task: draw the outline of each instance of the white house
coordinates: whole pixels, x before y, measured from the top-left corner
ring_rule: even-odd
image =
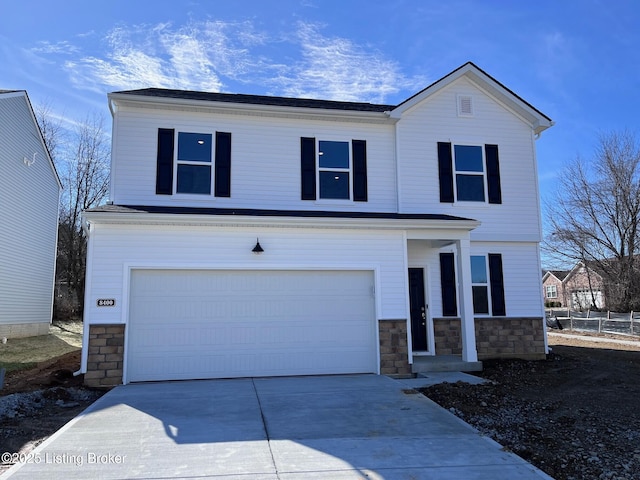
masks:
[[[349,373],[406,374],[436,365],[439,359],[458,359],[460,369],[478,369],[479,359],[495,357],[543,358],[546,351],[539,283],[541,226],[534,141],[553,121],[470,62],[398,105],[388,105],[154,89],[114,92],[108,96],[113,122],[110,204],[85,212],[88,247],[83,368],[87,384],[104,385],[152,380]]]
[[[59,203],[61,185],[53,163],[46,148],[26,91],[0,91],[0,337],[13,338],[47,334],[52,317]]]

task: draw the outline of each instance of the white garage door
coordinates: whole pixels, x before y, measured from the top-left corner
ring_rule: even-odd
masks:
[[[242,377],[376,372],[376,347],[373,276],[371,271],[256,271],[136,270],[132,272],[128,331],[127,381]]]

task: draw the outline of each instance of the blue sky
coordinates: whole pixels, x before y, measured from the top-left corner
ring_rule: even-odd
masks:
[[[396,104],[470,60],[557,122],[537,142],[542,202],[550,200],[563,164],[579,155],[589,159],[600,133],[627,128],[637,133],[640,97],[640,2],[633,0],[541,0],[533,2],[498,0],[392,0],[166,1],[77,0],[53,1],[21,0],[4,7],[0,16],[0,88],[27,90],[33,103],[47,103],[69,125],[95,111],[103,112],[109,122],[106,92],[150,86],[240,93],[295,96]]]

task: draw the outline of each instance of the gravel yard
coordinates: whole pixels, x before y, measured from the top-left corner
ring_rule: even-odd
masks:
[[[557,333],[549,335],[549,343],[553,350],[546,361],[484,361],[484,371],[478,374],[492,383],[474,386],[462,383],[437,385],[421,390],[424,394],[498,442],[558,480],[609,479],[640,479],[640,342],[629,341],[629,337],[622,337],[624,343],[613,343],[621,337],[583,337],[577,339],[572,336]]]

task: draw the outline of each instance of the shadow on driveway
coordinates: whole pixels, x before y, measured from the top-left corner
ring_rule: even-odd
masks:
[[[326,478],[337,479],[535,479],[550,478],[515,455],[504,452],[498,444],[480,435],[465,423],[401,382],[377,375],[347,375],[339,376],[295,377],[192,381],[134,384],[115,388],[39,447],[21,468],[14,467],[2,478],[21,479],[81,479],[163,478],[272,479]]]

